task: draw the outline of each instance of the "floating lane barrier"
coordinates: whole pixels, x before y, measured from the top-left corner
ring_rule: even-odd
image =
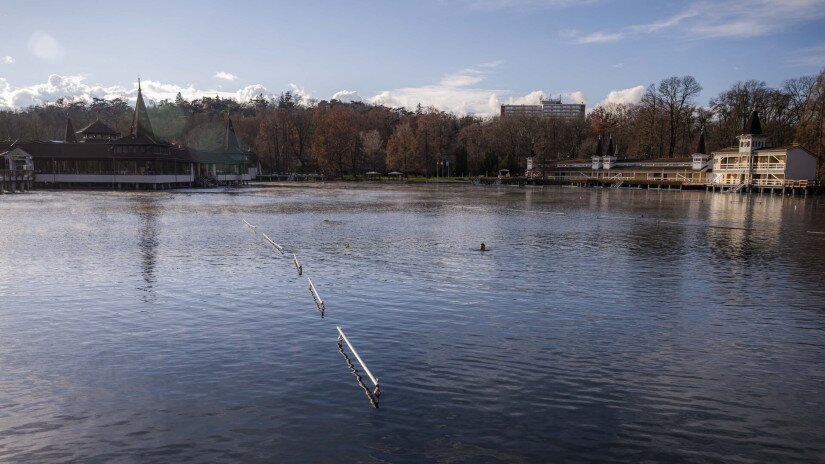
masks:
[[[678,225],[694,227],[702,227],[722,229],[738,230],[742,230],[751,231],[755,230],[754,228],[735,226],[716,225],[710,224],[693,224],[681,222],[673,221],[661,220],[657,220],[658,223]]]
[[[616,216],[597,216],[597,219],[606,219],[627,220],[634,220],[639,219],[644,217],[636,217]]]
[[[357,369],[353,364],[349,357],[344,351],[343,346],[341,342],[339,336],[339,341],[337,345],[339,352],[343,357],[347,365],[351,372],[355,377],[358,384],[362,389],[367,397],[370,403],[373,407],[377,409],[378,407],[379,398],[373,395],[372,393],[366,385],[362,377],[359,373]]]
[[[561,215],[565,215],[565,213],[561,212],[544,211],[534,210],[533,210],[511,209],[511,211],[518,212],[532,213],[541,214]]]
[[[813,234],[821,235],[825,235],[825,232],[821,231],[807,231],[808,233]]]
[[[339,335],[338,342],[339,349],[343,352],[342,347],[342,340],[349,348],[374,385],[374,389],[372,394],[376,399],[381,396],[379,380],[375,378],[358,353],[354,348],[344,333],[340,326],[336,326]]]
[[[269,242],[273,247],[283,254],[284,250],[282,246],[275,242],[265,234],[262,234],[263,238]]]
[[[257,226],[255,226],[251,224],[247,221],[244,218],[243,221],[247,227],[248,227],[254,231],[255,231]]]
[[[295,253],[293,253],[293,262],[295,267],[297,271],[299,276],[303,275],[302,274],[302,266],[299,262]]]
[[[309,286],[309,290],[316,304],[317,308],[321,314],[322,318],[324,317],[325,309],[325,305],[323,301],[319,295],[314,285],[309,277],[308,278]]]

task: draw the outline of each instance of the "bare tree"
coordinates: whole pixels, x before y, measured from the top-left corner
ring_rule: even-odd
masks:
[[[667,78],[660,82],[657,88],[658,97],[662,102],[667,112],[669,127],[669,133],[668,156],[672,158],[675,154],[678,134],[684,122],[693,111],[693,98],[701,92],[702,88],[693,76],[687,76]]]

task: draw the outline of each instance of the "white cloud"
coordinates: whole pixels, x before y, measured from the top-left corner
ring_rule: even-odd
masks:
[[[613,103],[618,104],[634,104],[640,102],[645,92],[645,87],[642,85],[637,86],[625,89],[610,91],[605,99],[599,104],[602,105]]]
[[[590,4],[597,2],[599,0],[460,0],[460,3],[467,4],[471,9],[484,10],[519,9],[537,9],[560,8]]]
[[[270,93],[266,87],[261,84],[253,84],[244,87],[235,92],[234,97],[229,97],[241,102],[246,102],[262,95],[265,99],[270,99],[274,97],[274,95]]]
[[[8,55],[0,57],[0,64],[13,64],[15,63],[15,59],[12,57]]]
[[[300,87],[293,83],[289,83],[290,91],[295,99],[300,103],[304,104],[308,104],[312,99],[311,94],[306,91],[304,87]]]
[[[92,101],[94,97],[109,99],[120,98],[133,101],[137,94],[137,82],[128,88],[123,86],[107,86],[86,84],[84,76],[63,76],[54,74],[49,77],[48,82],[19,87],[12,87],[6,79],[0,78],[0,108],[23,108],[34,105],[42,105],[53,102],[60,98],[66,98],[72,100]],[[236,91],[210,90],[199,89],[191,85],[185,86],[149,80],[141,81],[144,94],[150,101],[174,100],[178,93],[189,100],[206,96],[212,97],[231,98],[244,103],[262,93],[265,98],[272,98],[272,94],[262,84],[255,84],[244,87]]]
[[[573,92],[566,92],[561,94],[561,98],[563,103],[575,103],[580,104],[582,103],[587,104],[587,98],[582,91],[575,91]]]
[[[822,44],[814,46],[800,49],[793,53],[786,61],[793,66],[813,67],[820,68],[825,67],[825,44]]]
[[[490,89],[480,85],[502,61],[494,61],[473,66],[445,75],[435,84],[387,90],[367,99],[370,103],[394,107],[402,107],[412,110],[420,104],[425,107],[431,106],[460,115],[471,114],[482,116],[489,116],[500,114],[500,104],[539,104],[541,99],[546,98],[547,94],[540,90],[535,90],[523,95],[514,95],[510,90]],[[586,103],[587,99],[582,91],[572,91],[561,94],[562,100],[567,102]]]
[[[238,76],[235,75],[224,71],[218,71],[212,76],[215,78],[228,81],[233,81],[238,79]]]
[[[61,59],[64,54],[63,47],[55,38],[43,31],[35,31],[30,37],[28,43],[28,50],[36,56],[43,59],[52,61]]]
[[[624,34],[620,32],[612,33],[596,32],[580,37],[576,41],[576,43],[583,44],[601,43],[614,42],[619,40],[623,38]]]
[[[443,76],[438,83],[416,87],[409,87],[383,91],[369,99],[370,103],[383,105],[391,107],[402,107],[413,110],[419,103],[423,106],[433,106],[439,109],[453,112],[457,114],[472,114],[489,115],[497,113],[500,109],[491,107],[498,99],[497,93],[506,93],[502,91],[480,88],[474,86],[481,83],[500,62],[490,62],[457,71]]]
[[[539,105],[542,98],[543,100],[546,96],[544,92],[540,90],[536,90],[522,96],[512,97],[508,97],[506,104],[525,105]]]
[[[825,0],[693,0],[679,11],[665,18],[647,23],[633,24],[610,31],[598,31],[585,35],[574,34],[572,38],[579,44],[587,44],[613,42],[628,38],[668,31],[672,35],[682,38],[702,39],[726,37],[743,38],[768,35],[802,23],[825,18]]]
[[[331,99],[336,100],[347,103],[354,102],[359,102],[363,101],[362,97],[358,93],[357,91],[342,90],[337,92],[333,95]]]

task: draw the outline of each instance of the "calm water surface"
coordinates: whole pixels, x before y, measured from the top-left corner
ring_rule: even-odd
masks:
[[[0,461],[17,462],[735,462],[819,462],[825,450],[825,235],[807,231],[825,231],[825,200],[687,192],[517,188],[286,185],[217,192],[38,192],[0,197]],[[383,385],[379,408],[374,410],[337,348],[335,325],[341,325]],[[320,319],[306,285],[290,261],[260,240],[262,231],[296,253],[327,304],[326,318]],[[483,240],[492,251],[471,251]],[[243,226],[242,218],[258,226],[257,233]]]

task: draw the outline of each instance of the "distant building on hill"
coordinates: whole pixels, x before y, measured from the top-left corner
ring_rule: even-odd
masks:
[[[539,105],[513,105],[511,104],[501,105],[501,117],[514,116],[529,117],[556,118],[568,121],[584,121],[585,115],[585,107],[584,103],[576,104],[561,103],[561,98],[557,99],[541,99]]]

